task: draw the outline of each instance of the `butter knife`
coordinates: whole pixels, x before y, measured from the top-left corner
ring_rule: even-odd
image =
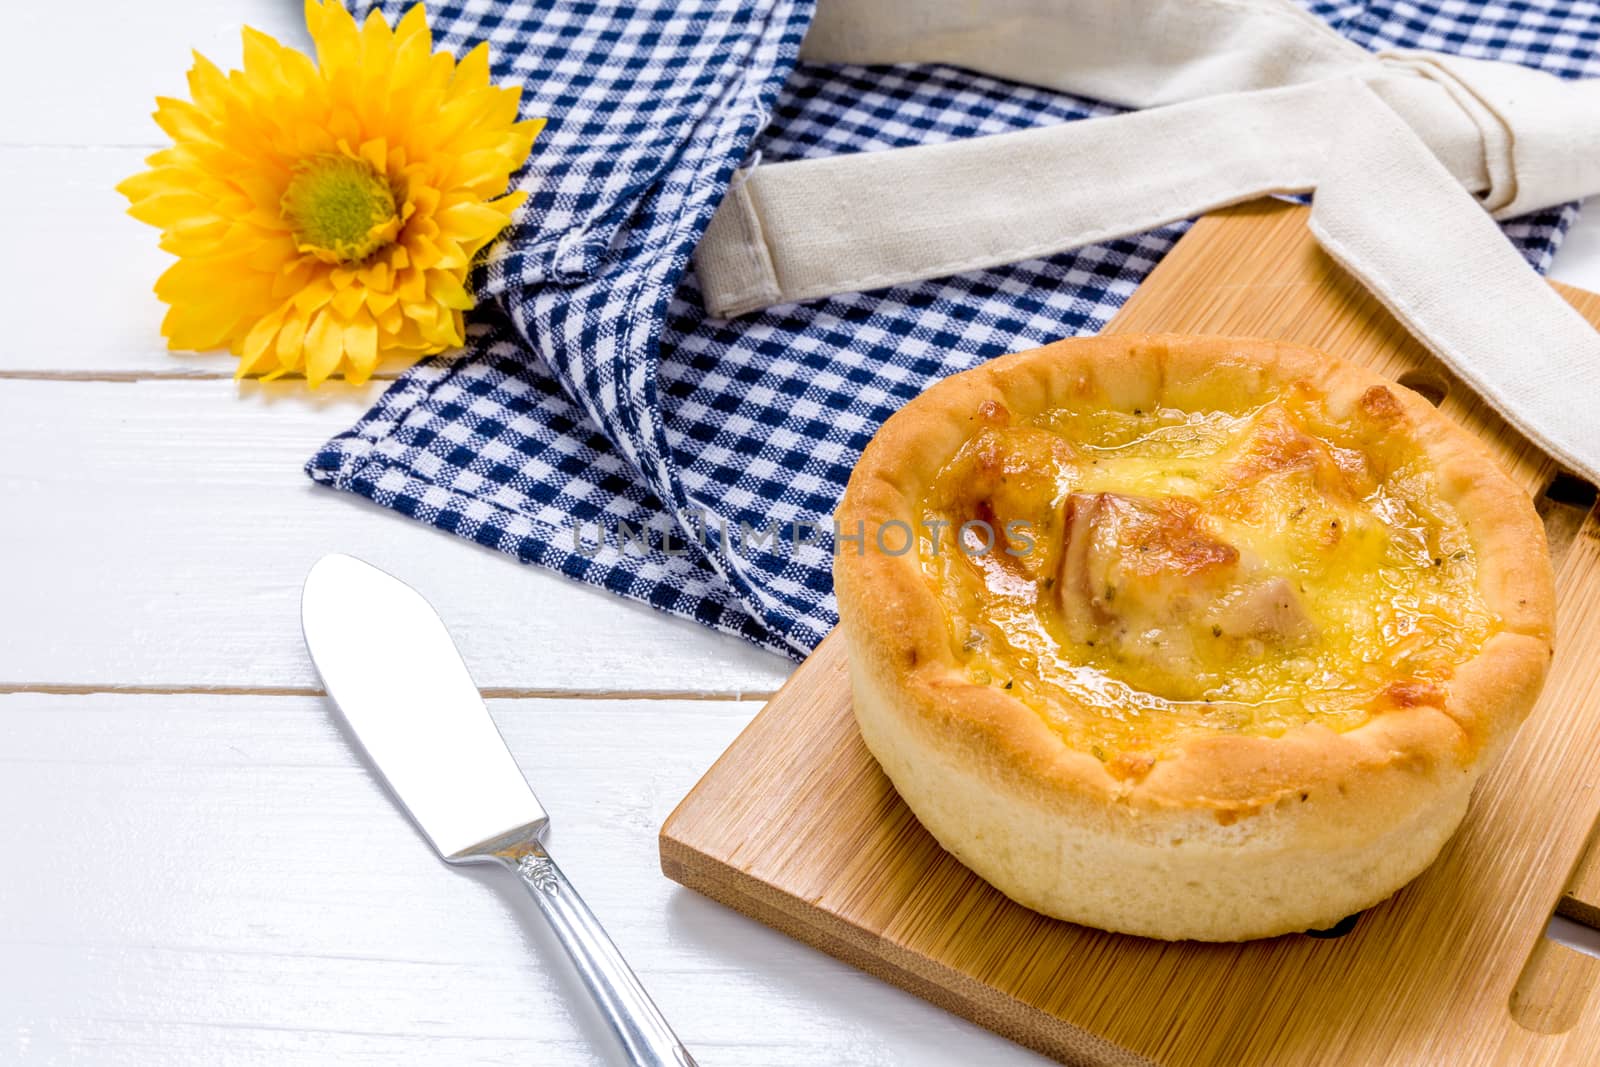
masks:
[[[441,858],[449,864],[497,863],[514,872],[538,905],[631,1062],[642,1067],[693,1067],[694,1062],[592,913],[577,894],[542,842],[550,820],[509,752],[440,617],[417,591],[381,570],[347,555],[333,554],[320,559],[307,575],[302,596],[302,628],[311,657],[333,702],[394,797]]]

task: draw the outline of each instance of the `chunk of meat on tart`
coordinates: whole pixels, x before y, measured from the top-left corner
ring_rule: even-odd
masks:
[[[942,548],[948,551],[964,522],[981,524],[969,531],[970,538],[985,538],[993,549],[986,557],[1034,581],[1054,571],[1051,546],[1059,543],[1059,504],[1063,482],[1075,459],[1075,449],[1058,435],[1032,427],[988,427],[984,429],[964,447],[941,480],[942,498],[936,502],[955,526]]]
[[[1254,657],[1297,646],[1316,632],[1290,582],[1268,570],[1261,561],[1212,532],[1198,503],[1186,497],[1145,498],[1105,492],[1068,496],[1063,509],[1064,542],[1055,597],[1065,639],[1094,647],[1134,669],[1129,673],[1152,691],[1176,699],[1198,699],[1218,667],[1241,656]]]

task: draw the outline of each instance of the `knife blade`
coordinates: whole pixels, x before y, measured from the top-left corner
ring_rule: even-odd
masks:
[[[506,746],[441,618],[421,594],[395,577],[350,556],[335,554],[320,559],[308,574],[302,594],[302,628],[310,655],[329,695],[391,794],[440,857],[450,864],[493,862],[514,871],[541,909],[631,1062],[646,1067],[693,1067],[694,1062],[593,915],[542,844],[549,819]]]
[[[304,584],[301,622],[311,656],[329,694],[393,794],[436,851],[446,860],[467,859],[482,851],[485,844],[508,835],[539,833],[549,819],[511,756],[440,617],[418,592],[382,571],[349,556],[331,555],[315,563]]]

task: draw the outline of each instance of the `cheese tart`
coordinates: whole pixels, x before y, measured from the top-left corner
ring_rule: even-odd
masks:
[[[861,735],[901,796],[942,846],[1012,899],[1048,915],[1109,930],[1168,939],[1239,940],[1325,927],[1385,899],[1427,867],[1463,817],[1473,785],[1535,702],[1551,653],[1554,590],[1544,531],[1531,503],[1477,440],[1408,389],[1316,351],[1268,341],[1170,336],[1114,336],[1072,340],[998,359],[935,385],[888,420],[860,457],[837,515],[836,590]]]

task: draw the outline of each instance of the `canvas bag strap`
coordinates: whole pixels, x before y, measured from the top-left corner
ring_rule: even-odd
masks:
[[[695,255],[708,310],[728,318],[774,304],[911,282],[1053,253],[1144,230],[1267,193],[1312,191],[1329,145],[1330,120],[1355,89],[1351,75],[1283,87],[1226,94],[1109,117],[939,144],[774,164],[738,172]],[[1559,204],[1577,182],[1519,182],[1512,149],[1527,144],[1440,64],[1408,54],[1385,63],[1372,56],[1355,68],[1424,140],[1458,183],[1496,209],[1520,211],[1538,194]],[[1561,174],[1571,168],[1548,165],[1544,173]]]
[[[1336,106],[1340,85],[1327,82],[1218,97],[1100,119],[926,146],[774,164],[738,174],[696,252],[696,266],[709,311],[722,318],[780,303],[890,286],[1033,258],[1145,230],[1264,194],[1306,191],[1314,186],[1325,149],[1304,127]]]

